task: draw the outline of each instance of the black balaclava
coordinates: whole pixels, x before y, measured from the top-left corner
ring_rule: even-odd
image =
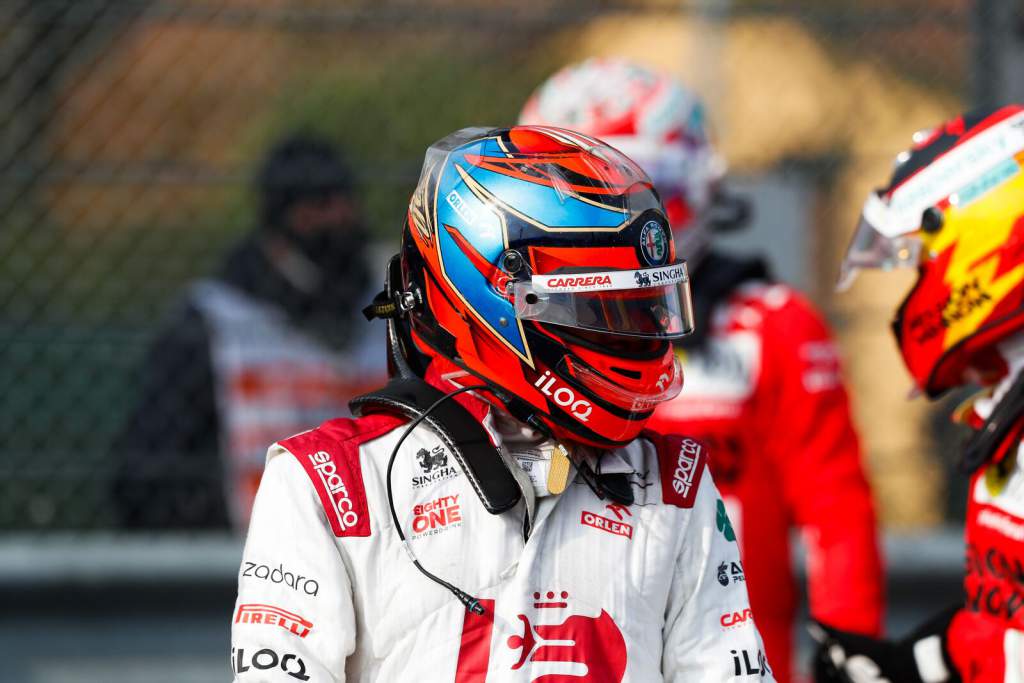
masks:
[[[300,287],[294,278],[276,277],[261,284],[253,283],[257,294],[271,299],[283,307],[297,324],[309,327],[335,345],[346,343],[346,330],[362,306],[369,283],[367,260],[368,233],[359,213],[352,173],[339,151],[330,142],[303,134],[295,134],[283,140],[270,150],[256,178],[256,184],[260,197],[260,226],[257,238],[263,242],[272,267],[283,273],[282,264],[275,261],[273,239],[277,238],[304,258],[317,271],[311,281]],[[323,205],[333,199],[343,200],[348,208],[335,223],[323,223],[303,232],[293,225],[294,210],[304,204],[312,207]]]

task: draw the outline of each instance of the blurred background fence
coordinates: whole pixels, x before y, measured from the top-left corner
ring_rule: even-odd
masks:
[[[903,289],[868,273],[843,299],[830,295],[838,262],[866,191],[886,178],[894,154],[907,146],[911,134],[970,107],[1024,97],[1022,7],[1010,0],[733,0],[578,2],[574,0],[344,0],[5,0],[0,3],[0,490],[0,586],[19,622],[0,616],[0,649],[17,650],[14,680],[134,680],[133,667],[164,658],[167,681],[227,678],[225,632],[238,542],[230,535],[152,537],[193,569],[154,573],[155,556],[118,531],[111,498],[116,438],[136,404],[147,351],[189,282],[213,271],[230,245],[251,231],[259,217],[250,179],[267,148],[293,130],[316,132],[347,150],[373,237],[394,245],[426,146],[460,126],[510,124],[534,86],[563,64],[596,55],[622,55],[677,74],[706,98],[719,146],[729,161],[734,184],[755,198],[754,228],[728,239],[739,250],[768,251],[777,273],[807,290],[827,311],[840,337],[883,520],[891,531],[933,530],[960,517],[963,495],[951,466],[957,438],[945,421],[950,406],[904,401],[910,386],[885,328]],[[140,607],[117,626],[102,619],[123,596],[111,586],[141,585],[131,600],[161,603],[151,587],[172,576],[186,589],[208,564],[203,599],[214,620],[185,615],[177,631],[217,635],[175,641],[168,622]],[[41,633],[57,633],[70,658],[59,664],[28,646]],[[97,612],[76,622],[61,611],[40,608],[47,594]],[[185,675],[165,642],[202,653]],[[96,664],[98,633],[129,648],[120,660],[113,644]],[[135,632],[132,619],[150,619],[165,641]],[[955,577],[960,550],[948,542],[943,567]],[[100,600],[79,597],[87,585],[112,591]]]

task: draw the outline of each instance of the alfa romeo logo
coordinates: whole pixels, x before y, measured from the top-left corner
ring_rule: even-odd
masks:
[[[649,265],[656,266],[662,265],[666,262],[668,254],[668,237],[666,229],[656,221],[650,220],[645,223],[641,230],[640,239],[641,251],[645,260]]]

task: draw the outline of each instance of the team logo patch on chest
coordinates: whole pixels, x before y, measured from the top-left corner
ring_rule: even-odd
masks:
[[[501,681],[514,675],[514,680],[532,683],[621,683],[626,670],[628,658],[625,639],[619,626],[606,610],[579,610],[567,590],[534,591],[533,611],[517,613],[510,623],[518,623],[518,631],[496,637],[493,651],[491,643],[495,626],[493,614],[501,606],[490,600],[485,601],[486,614],[482,616],[468,615],[463,626],[462,641],[454,683],[483,683],[481,672],[500,674]]]

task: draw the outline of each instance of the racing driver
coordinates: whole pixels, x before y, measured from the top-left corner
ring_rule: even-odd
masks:
[[[650,180],[632,161],[597,140],[554,127],[459,130],[430,147],[408,213],[400,252],[388,265],[385,289],[365,311],[388,320],[392,381],[380,391],[353,400],[354,419],[337,419],[271,446],[249,528],[233,622],[231,661],[236,680],[518,682],[544,683],[773,680],[742,582],[720,585],[718,567],[740,562],[735,533],[706,465],[706,451],[693,439],[644,432],[654,407],[679,393],[683,377],[670,343],[693,328],[686,263],[676,259],[671,230]]]
[[[701,102],[674,79],[619,59],[593,59],[561,70],[539,87],[522,112],[521,123],[565,126],[602,139],[634,159],[653,179],[667,212],[679,252],[692,268],[696,332],[675,345],[687,377],[686,392],[659,407],[648,426],[660,432],[690,434],[707,444],[712,455],[711,466],[740,543],[743,563],[721,567],[718,580],[725,584],[744,580],[777,680],[791,681],[796,588],[790,563],[790,528],[800,527],[808,551],[807,574],[811,614],[852,631],[877,636],[881,630],[884,594],[871,492],[861,469],[859,446],[839,368],[837,352],[824,321],[805,298],[786,285],[771,283],[762,259],[733,257],[709,246],[713,233],[741,227],[749,212],[743,199],[726,194],[722,185],[726,165],[710,143]]]
[[[914,136],[913,147],[899,156],[888,186],[869,195],[844,264],[840,287],[848,286],[860,268],[917,267],[919,276],[898,310],[892,327],[903,359],[918,388],[932,399],[955,387],[980,383],[985,388],[956,411],[956,417],[974,430],[966,443],[960,469],[970,478],[966,526],[966,572],[964,597],[900,641],[881,641],[855,636],[827,626],[816,632],[825,645],[820,680],[996,683],[1024,680],[1024,474],[1021,470],[1021,440],[1024,429],[1024,178],[1024,106],[1014,105],[967,114]]]

